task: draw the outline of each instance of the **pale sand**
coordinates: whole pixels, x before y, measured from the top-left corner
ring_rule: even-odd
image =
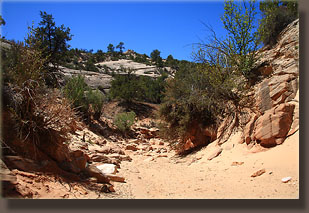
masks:
[[[175,158],[172,152],[168,153],[168,157],[161,157],[157,158],[158,154],[154,154],[156,160],[151,161],[151,157],[130,152],[133,159],[133,162],[122,162],[120,174],[126,178],[127,184],[115,183],[115,187],[116,191],[132,191],[132,198],[236,198],[243,198],[247,199],[256,198],[278,198],[299,199],[299,132],[298,132],[286,139],[283,144],[273,148],[262,151],[257,146],[250,149],[244,144],[239,144],[240,134],[234,134],[229,141],[224,144],[222,154],[210,161],[206,159],[216,148],[215,142],[199,151],[184,158]],[[252,178],[251,175],[261,169],[265,169],[266,172],[260,176]],[[293,178],[287,183],[282,183],[281,179],[288,176]],[[244,162],[240,165],[232,166],[232,162]]]

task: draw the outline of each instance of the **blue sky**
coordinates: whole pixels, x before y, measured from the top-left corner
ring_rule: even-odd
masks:
[[[200,38],[206,38],[208,33],[201,22],[207,23],[212,26],[219,36],[223,36],[225,33],[220,17],[224,12],[223,6],[225,1],[197,1],[193,2],[189,1],[160,2],[134,1],[128,2],[124,1],[120,2],[93,1],[89,2],[85,1],[69,1],[65,2],[53,1],[34,1],[30,2],[18,1],[6,1],[2,2],[2,16],[5,20],[6,24],[2,29],[2,35],[8,39],[23,40],[27,33],[27,26],[31,26],[33,21],[36,27],[40,20],[40,10],[52,14],[57,26],[63,25],[71,29],[73,37],[69,44],[75,48],[92,49],[95,51],[99,49],[106,51],[106,48],[110,42],[116,46],[120,41],[124,42],[125,50],[132,49],[139,53],[145,53],[148,55],[155,49],[161,50],[161,55],[164,59],[170,54],[179,59],[191,60],[192,47],[192,43],[198,42]]]

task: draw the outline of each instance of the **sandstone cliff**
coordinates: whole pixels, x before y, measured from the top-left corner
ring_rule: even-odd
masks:
[[[241,115],[236,116],[234,115],[226,117],[217,128],[213,126],[205,128],[198,124],[192,124],[184,141],[184,145],[180,152],[187,151],[197,147],[204,146],[212,142],[221,145],[226,142],[235,130],[236,125],[240,127],[242,136],[240,143],[254,144],[258,144],[264,147],[272,147],[283,143],[286,138],[298,131],[299,125],[299,103],[298,99],[299,89],[299,20],[297,19],[289,25],[280,33],[277,44],[272,47],[264,47],[258,51],[258,61],[254,70],[259,75],[259,80],[253,87],[247,95],[252,102],[250,107],[242,110]]]
[[[283,143],[286,137],[296,132],[299,127],[299,103],[298,99],[299,89],[299,32],[299,20],[296,20],[289,25],[281,33],[277,43],[273,48],[260,50],[260,59],[258,68],[266,78],[264,79],[254,87],[254,108],[250,120],[245,126],[243,134],[243,142],[250,143],[257,143],[263,146],[268,147],[274,146]]]

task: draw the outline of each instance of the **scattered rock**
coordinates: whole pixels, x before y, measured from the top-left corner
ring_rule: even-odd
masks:
[[[213,159],[219,155],[220,155],[223,150],[220,146],[219,148],[217,148],[210,156],[209,154],[208,160],[212,160]]]
[[[284,177],[284,179],[283,177],[281,181],[284,183],[290,182],[289,181],[293,178],[291,177]]]
[[[135,173],[139,173],[141,172],[137,169],[139,168],[133,167],[130,169],[130,172]]]
[[[256,121],[258,117],[256,116],[257,115],[253,116],[249,122],[247,124],[244,129],[244,141],[247,145],[248,144],[252,141],[252,135],[254,128],[255,121]]]
[[[114,174],[106,174],[107,177],[112,181],[118,182],[122,182],[125,183],[125,178]]]
[[[115,192],[115,190],[112,184],[104,184],[101,188],[101,192],[110,193],[111,192]]]
[[[234,162],[230,165],[232,166],[236,166],[244,164],[244,162]]]
[[[121,161],[132,161],[132,158],[130,156],[126,155],[125,156],[114,153],[115,154],[111,154],[107,156],[110,158],[111,158]]]
[[[95,166],[104,174],[115,174],[117,171],[116,165],[112,164],[100,164]]]
[[[155,149],[151,146],[150,146],[145,150],[149,151],[153,151]]]
[[[267,171],[263,168],[264,169],[261,169],[251,175],[251,177],[255,177],[260,176],[266,172]]]
[[[135,145],[127,145],[125,149],[128,150],[136,151],[139,150]]]
[[[99,183],[110,183],[110,181],[109,177],[101,172],[101,170],[100,170],[94,165],[90,165],[86,168],[86,172],[87,172],[89,176],[95,177]]]

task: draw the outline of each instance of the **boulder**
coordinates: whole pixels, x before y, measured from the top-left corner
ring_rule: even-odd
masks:
[[[145,139],[151,139],[157,137],[157,136],[159,129],[157,128],[149,128],[151,129],[144,128],[140,128],[140,132],[143,136]]]
[[[102,173],[107,175],[108,174],[115,174],[117,172],[117,168],[115,164],[99,164],[95,166],[102,172]]]
[[[270,110],[266,111],[264,115],[263,115],[257,119],[255,125],[253,138],[263,146],[268,147],[274,146],[282,143],[284,138],[286,137],[290,129],[292,122],[293,112],[296,105],[288,103],[284,103]]]
[[[129,145],[127,145],[125,149],[128,150],[136,151],[139,150],[135,145],[131,144]]]
[[[102,173],[100,169],[99,169],[94,165],[90,165],[86,168],[86,172],[87,172],[89,176],[94,177],[96,178],[99,183],[110,183],[110,179],[104,174]]]

